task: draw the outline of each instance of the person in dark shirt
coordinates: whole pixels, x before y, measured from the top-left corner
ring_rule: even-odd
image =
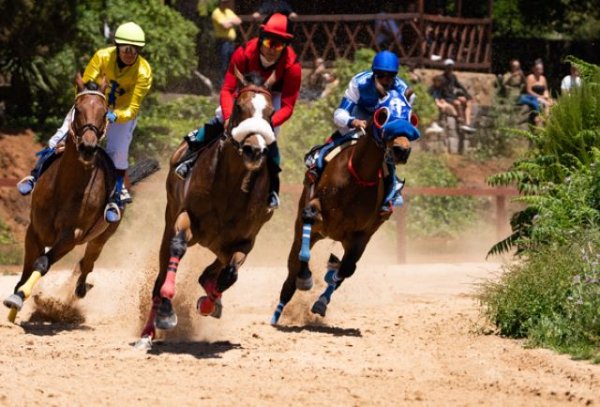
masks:
[[[267,0],[262,2],[257,11],[252,14],[252,15],[255,20],[259,20],[276,13],[282,14],[292,19],[296,18],[297,14],[293,10],[291,6],[286,1],[282,0]]]
[[[442,94],[443,99],[454,106],[459,113],[459,121],[462,121],[460,128],[467,132],[475,132],[475,128],[471,127],[471,104],[472,98],[468,91],[459,81],[453,71],[455,63],[452,59],[446,59],[444,62],[444,72],[442,76],[444,83]]]

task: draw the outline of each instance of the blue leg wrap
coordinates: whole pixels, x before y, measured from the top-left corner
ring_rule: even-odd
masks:
[[[119,176],[116,180],[115,191],[113,197],[113,201],[120,207],[122,207],[122,205],[120,197],[121,191],[123,187],[124,182],[124,178],[123,176]]]
[[[308,262],[310,259],[310,241],[312,225],[307,223],[303,224],[302,236],[302,240],[301,249],[299,255],[299,260],[302,262]]]
[[[283,309],[285,306],[286,305],[282,302],[279,302],[279,303],[276,308],[276,309],[273,314],[271,321],[271,325],[276,325],[282,313]]]
[[[324,299],[325,300],[327,304],[329,304],[331,300],[331,296],[335,290],[337,286],[329,284],[325,290],[321,295],[320,298]]]

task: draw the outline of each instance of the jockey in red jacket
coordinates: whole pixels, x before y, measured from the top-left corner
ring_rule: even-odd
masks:
[[[232,113],[238,89],[238,81],[235,75],[235,68],[243,75],[252,72],[258,73],[265,81],[275,72],[275,81],[271,89],[273,104],[275,111],[272,117],[272,125],[277,136],[280,126],[291,117],[299,92],[301,80],[301,66],[294,51],[289,44],[293,38],[290,22],[286,16],[278,12],[267,17],[260,28],[260,35],[237,48],[232,57],[226,73],[220,95],[220,106],[216,112],[216,116],[197,131],[192,132],[186,136],[190,153],[197,151],[203,146],[220,136],[227,126]],[[276,141],[268,146],[268,156],[267,165],[269,169],[271,188],[269,203],[269,208],[276,208],[279,204],[279,185],[280,159]],[[182,178],[186,177],[198,154],[191,157],[186,158],[176,168],[176,174]]]

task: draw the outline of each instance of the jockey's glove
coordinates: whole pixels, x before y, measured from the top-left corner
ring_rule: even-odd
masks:
[[[107,118],[110,123],[114,123],[117,119],[117,115],[112,111],[108,111],[107,116]]]

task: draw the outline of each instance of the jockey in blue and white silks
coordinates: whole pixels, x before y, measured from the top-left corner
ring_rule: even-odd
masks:
[[[314,169],[311,176],[317,179],[323,168],[324,157],[334,148],[352,138],[360,137],[357,129],[365,129],[376,108],[386,104],[396,118],[410,123],[411,113],[411,101],[414,96],[404,81],[397,76],[399,69],[399,61],[397,56],[389,51],[382,51],[374,56],[371,68],[354,76],[351,80],[339,106],[334,112],[333,119],[338,129],[322,148],[311,150],[316,152],[316,156],[310,157],[311,152],[307,161],[308,166],[310,158],[314,159]],[[404,183],[396,179],[394,162],[387,162],[388,176],[384,178],[385,196],[381,211],[383,215],[391,213],[394,205],[398,206],[402,204],[401,190]]]
[[[343,136],[357,127],[352,124],[355,119],[367,121],[372,115],[380,102],[380,96],[375,86],[376,75],[373,70],[368,70],[355,75],[350,82],[346,90],[339,106],[334,112],[334,122]],[[397,96],[398,101],[401,105],[406,107],[402,112],[403,119],[408,120],[410,119],[411,106],[405,93],[408,88],[407,84],[403,80],[396,76],[394,76],[392,84],[386,91],[394,90]]]

